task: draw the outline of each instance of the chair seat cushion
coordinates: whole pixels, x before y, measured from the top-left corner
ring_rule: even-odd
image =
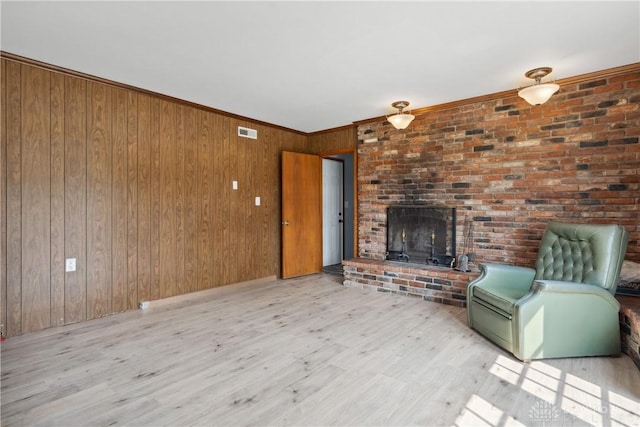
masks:
[[[513,314],[515,302],[523,296],[522,290],[520,289],[508,286],[496,287],[489,288],[475,287],[473,290],[473,296],[487,304],[496,308],[499,310],[512,315]]]

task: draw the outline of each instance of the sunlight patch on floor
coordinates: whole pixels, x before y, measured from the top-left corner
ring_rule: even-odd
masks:
[[[610,391],[606,392],[598,385],[572,374],[564,372],[542,361],[534,361],[527,364],[513,360],[499,355],[488,371],[501,380],[526,391],[537,399],[528,411],[527,424],[546,424],[550,423],[575,424],[578,420],[593,426],[607,425],[636,426],[640,425],[640,402]],[[510,425],[521,425],[519,421],[505,416],[504,411],[476,395],[472,395],[456,422],[456,426],[471,425],[495,426]]]
[[[505,415],[505,413],[487,401],[474,394],[468,401],[458,419],[454,422],[454,426],[467,426],[471,425],[476,426],[525,426],[511,417]]]
[[[562,410],[577,417],[582,420],[593,425],[603,425],[603,412],[607,411],[602,399],[602,395],[600,387],[589,382],[581,379],[571,374],[567,374],[565,378],[564,387],[562,394],[561,406]]]
[[[561,380],[561,371],[541,362],[531,362],[524,370],[524,375],[521,386],[522,389],[543,400],[550,403],[555,403]]]
[[[613,425],[638,426],[640,425],[640,400],[632,400],[614,392],[610,391],[608,393],[609,404],[608,409],[609,422]]]
[[[494,363],[489,370],[489,372],[506,381],[514,385],[518,385],[521,375],[523,369],[523,365],[514,361],[503,356],[498,356],[497,360]]]

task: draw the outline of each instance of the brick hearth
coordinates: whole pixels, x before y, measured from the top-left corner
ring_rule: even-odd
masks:
[[[620,317],[620,321],[622,344],[622,351],[631,358],[640,370],[640,297],[628,296],[617,296],[618,301],[621,303]]]
[[[450,268],[399,262],[366,259],[343,260],[344,278],[343,285],[355,287],[373,289],[379,292],[388,292],[408,296],[418,297],[424,300],[462,307],[466,307],[466,290],[468,282],[479,276],[479,271],[473,271],[466,273],[457,271]]]

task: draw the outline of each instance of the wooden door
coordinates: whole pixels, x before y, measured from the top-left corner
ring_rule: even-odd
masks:
[[[322,164],[320,156],[289,152],[282,152],[282,277],[287,278],[316,273],[322,271]]]

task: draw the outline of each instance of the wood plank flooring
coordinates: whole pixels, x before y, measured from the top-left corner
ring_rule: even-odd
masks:
[[[11,338],[2,343],[1,425],[239,425],[547,425],[640,425],[640,373],[628,357],[560,359],[521,363],[466,327],[466,310],[405,297],[342,287],[338,276],[321,274],[296,279],[243,283],[153,303],[149,309],[133,311]]]

